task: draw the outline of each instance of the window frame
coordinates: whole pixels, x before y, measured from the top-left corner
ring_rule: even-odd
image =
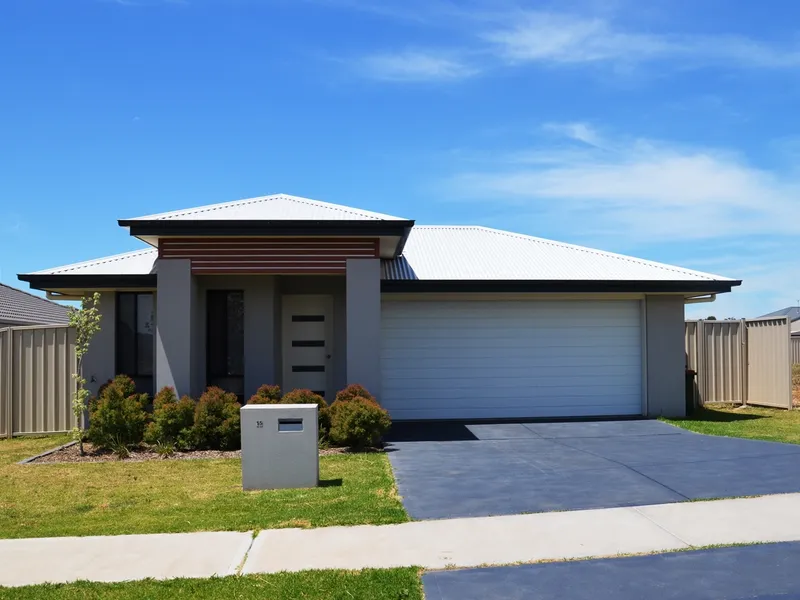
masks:
[[[215,372],[212,368],[212,346],[210,339],[212,312],[210,309],[211,304],[210,299],[213,295],[225,297],[226,315],[226,321],[224,329],[225,334],[224,341],[224,353],[226,365],[230,362],[229,324],[227,321],[229,314],[227,310],[228,306],[228,298],[230,294],[240,294],[242,299],[242,327],[244,331],[244,313],[245,307],[244,290],[240,289],[208,289],[206,292],[206,327],[205,331],[206,363],[206,378],[208,385],[212,380],[227,379],[244,379],[245,362],[244,359],[245,352],[244,347],[244,340],[242,340],[242,372],[237,374],[221,373]]]
[[[139,296],[150,296],[151,298],[153,316],[155,313],[155,294],[151,291],[138,291],[136,292],[117,292],[115,295],[115,317],[114,321],[115,345],[114,353],[115,369],[115,374],[124,374],[132,378],[142,378],[140,379],[153,378],[155,375],[155,348],[152,353],[153,358],[149,374],[139,373],[139,335],[137,330],[139,318]],[[134,297],[133,309],[134,309],[132,328],[133,334],[132,339],[134,363],[136,367],[133,372],[123,371],[120,367],[120,360],[121,356],[120,347],[120,337],[119,333],[121,318],[120,303],[123,296]],[[153,344],[155,344],[155,332],[153,332]]]

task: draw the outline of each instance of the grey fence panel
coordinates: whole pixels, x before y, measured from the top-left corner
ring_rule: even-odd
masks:
[[[75,385],[72,375],[76,367],[74,330],[64,326],[9,327],[0,333],[0,432],[7,437],[24,434],[65,432],[73,428],[75,421],[71,408]]]
[[[790,360],[792,364],[800,364],[800,336],[795,335],[791,337],[790,343],[791,345],[791,356]]]
[[[786,317],[770,319],[730,320],[723,321],[709,320],[685,321],[685,339],[687,368],[697,371],[695,393],[696,404],[713,403],[754,404],[786,408],[791,408],[791,372],[789,348],[789,326]]]
[[[750,404],[792,409],[791,367],[789,350],[790,330],[788,319],[783,317],[771,319],[759,319],[747,320],[748,384],[747,403]]]

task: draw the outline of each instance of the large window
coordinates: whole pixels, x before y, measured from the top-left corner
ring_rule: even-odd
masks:
[[[135,380],[140,391],[151,391],[154,359],[154,330],[153,293],[117,293],[116,328],[116,372],[120,374],[126,374]]]
[[[210,290],[207,294],[207,376],[209,385],[217,385],[229,391],[243,395],[244,358],[244,300],[242,291],[218,290]]]

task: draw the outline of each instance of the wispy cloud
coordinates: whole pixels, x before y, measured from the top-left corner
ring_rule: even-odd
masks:
[[[563,135],[573,140],[578,141],[591,146],[601,146],[601,139],[599,134],[591,125],[581,122],[570,122],[568,123],[547,123],[542,126],[544,130]]]
[[[458,59],[423,51],[406,51],[396,54],[378,54],[365,57],[359,62],[359,69],[373,79],[388,81],[415,82],[453,80],[463,79],[478,73],[477,68],[469,66]]]
[[[551,64],[610,63],[636,64],[653,61],[679,60],[685,66],[698,66],[710,64],[727,64],[742,67],[786,68],[800,66],[800,47],[776,47],[740,36],[706,36],[644,33],[622,29],[604,18],[586,18],[574,15],[545,12],[526,12],[519,17],[514,24],[483,33],[482,37],[491,44],[498,56],[512,63],[538,62]]]
[[[602,138],[588,125],[572,124],[549,124],[548,131],[563,131],[565,141],[542,140],[528,148],[515,149],[501,156],[494,155],[491,168],[478,170],[467,168],[456,173],[442,184],[447,195],[456,199],[490,201],[497,206],[505,203],[519,211],[521,207],[552,223],[568,223],[571,229],[598,236],[620,236],[639,241],[704,239],[735,235],[765,234],[796,234],[796,227],[784,215],[794,213],[795,198],[800,194],[800,181],[788,176],[755,167],[739,156],[725,149],[685,147],[661,141],[624,137]]]
[[[672,67],[681,69],[710,67],[769,69],[800,69],[800,44],[778,44],[736,35],[691,35],[678,32],[656,32],[621,26],[612,17],[568,12],[523,10],[507,6],[503,9],[465,11],[435,3],[431,8],[418,7],[414,14],[419,15],[416,26],[435,28],[440,39],[443,23],[463,41],[443,51],[420,48],[412,52],[387,50],[361,60],[372,67],[361,71],[366,75],[391,81],[440,80],[458,80],[499,69],[535,65],[548,67],[607,66],[618,71],[625,71],[656,62],[661,68]]]

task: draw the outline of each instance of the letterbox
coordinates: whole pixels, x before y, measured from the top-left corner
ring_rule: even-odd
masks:
[[[318,408],[316,404],[254,404],[241,407],[242,467],[242,482],[244,490],[253,490],[314,487],[318,485],[319,474],[318,427]]]

